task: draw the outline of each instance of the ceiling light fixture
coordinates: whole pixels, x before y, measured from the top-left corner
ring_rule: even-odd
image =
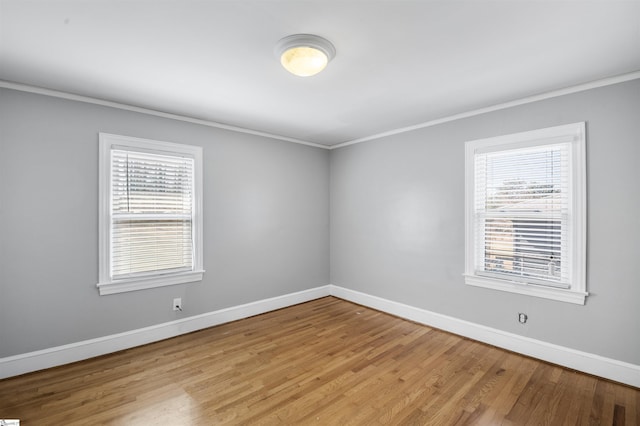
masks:
[[[307,34],[297,34],[283,38],[277,43],[275,51],[283,67],[293,74],[302,77],[312,76],[323,70],[326,66],[334,57],[336,52],[334,46],[327,40],[319,36]]]

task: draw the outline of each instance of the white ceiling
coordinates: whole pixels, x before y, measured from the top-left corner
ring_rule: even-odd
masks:
[[[167,0],[0,0],[0,80],[46,88],[166,112],[329,146],[579,84],[640,70],[640,1],[482,1],[467,1],[231,0],[227,1]],[[295,33],[313,33],[331,40],[338,53],[324,72],[309,78],[294,77],[283,70],[273,52],[277,40]]]

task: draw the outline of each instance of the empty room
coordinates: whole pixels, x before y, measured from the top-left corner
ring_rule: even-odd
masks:
[[[640,425],[640,16],[640,1],[250,0],[0,0],[0,425],[211,425],[215,424],[428,425]]]

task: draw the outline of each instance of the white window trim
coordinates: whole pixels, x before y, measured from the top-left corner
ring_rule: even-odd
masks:
[[[203,178],[202,153],[202,147],[103,133],[99,133],[99,281],[97,285],[100,295],[105,295],[172,285],[198,281],[202,280],[204,272],[203,266],[202,185]],[[111,150],[115,147],[120,147],[145,150],[162,154],[184,154],[194,157],[194,211],[193,224],[194,262],[193,271],[162,274],[151,276],[112,280],[110,274],[110,223],[111,199],[110,195],[111,181]]]
[[[537,130],[471,141],[465,143],[465,283],[470,285],[583,305],[588,294],[586,290],[586,167],[585,144],[586,127],[584,122],[581,122]],[[572,282],[569,289],[509,281],[508,279],[496,279],[476,274],[474,262],[474,199],[475,195],[474,174],[475,153],[488,148],[494,150],[499,147],[512,148],[556,143],[560,140],[568,138],[572,141],[571,173],[573,177],[572,194],[572,207],[574,214],[572,220],[572,245],[573,259]]]

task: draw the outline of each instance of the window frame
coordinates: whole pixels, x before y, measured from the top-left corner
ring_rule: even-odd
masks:
[[[588,295],[586,288],[586,140],[586,122],[569,124],[465,142],[465,269],[464,276],[465,284],[475,286],[583,305]],[[538,282],[525,282],[509,280],[506,276],[501,278],[479,274],[475,265],[476,238],[475,217],[475,157],[478,152],[497,152],[521,148],[554,144],[564,140],[570,140],[570,155],[569,168],[571,199],[570,235],[571,235],[569,254],[571,258],[571,281],[567,289],[542,284]]]
[[[204,271],[203,264],[203,227],[202,202],[203,192],[202,185],[203,177],[202,154],[202,147],[105,133],[100,132],[99,137],[99,277],[97,285],[100,295],[105,295],[199,281],[203,278]],[[192,271],[153,274],[140,277],[130,277],[119,279],[112,279],[111,272],[111,153],[112,149],[120,149],[174,156],[187,156],[194,159],[194,171],[192,215],[193,260]]]

